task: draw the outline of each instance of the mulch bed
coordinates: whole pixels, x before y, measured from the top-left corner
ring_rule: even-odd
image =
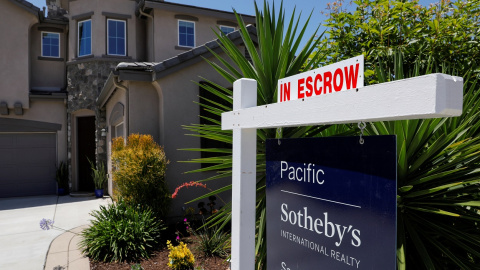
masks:
[[[186,243],[194,255],[195,259],[195,267],[203,267],[204,270],[229,270],[229,264],[224,258],[214,257],[207,257],[203,256],[202,252],[198,251],[197,247],[198,245],[195,237],[191,236],[192,237],[182,238],[182,241]],[[171,268],[167,267],[169,250],[165,247],[164,249],[157,251],[148,259],[139,262],[145,270],[162,269],[167,270]],[[93,270],[130,270],[132,265],[136,263],[112,263],[94,262],[90,261],[90,268]]]

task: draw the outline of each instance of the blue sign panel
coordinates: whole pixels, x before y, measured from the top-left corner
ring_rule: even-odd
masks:
[[[363,145],[359,143],[359,137],[338,137],[295,139],[282,139],[280,145],[277,139],[267,140],[266,151],[267,191],[267,269],[271,270],[356,269],[396,269],[396,136],[367,136]]]

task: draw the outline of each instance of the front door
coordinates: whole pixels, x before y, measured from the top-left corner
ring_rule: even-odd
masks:
[[[78,177],[79,191],[94,191],[94,184],[93,179],[91,175],[92,170],[90,165],[89,160],[95,164],[96,159],[95,154],[95,116],[90,116],[86,117],[77,117],[77,126],[78,134],[77,132],[78,146],[77,150],[78,156]]]

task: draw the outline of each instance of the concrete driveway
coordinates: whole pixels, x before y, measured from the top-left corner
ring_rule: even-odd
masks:
[[[97,199],[93,197],[47,196],[39,196],[37,197],[7,198],[0,198],[0,269],[43,269],[47,252],[50,244],[54,238],[63,233],[63,231],[53,229],[45,231],[40,228],[39,223],[42,218],[54,220],[54,226],[64,229],[71,229],[83,225],[88,224],[91,219],[90,211],[99,209],[99,205],[106,205],[112,201],[109,198]]]

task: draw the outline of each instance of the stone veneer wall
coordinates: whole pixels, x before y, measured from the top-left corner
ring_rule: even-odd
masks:
[[[51,18],[59,18],[63,17],[68,13],[65,9],[61,7],[60,2],[60,0],[46,0],[46,4],[48,9],[48,17]]]
[[[72,135],[71,131],[72,113],[82,109],[88,109],[95,112],[96,122],[96,152],[97,162],[102,162],[106,164],[107,155],[106,150],[106,137],[101,137],[101,129],[106,128],[106,113],[105,109],[99,109],[96,104],[96,100],[102,89],[111,71],[113,71],[120,61],[116,60],[100,59],[93,59],[89,61],[84,60],[67,63],[67,90],[68,94],[67,109],[67,141],[68,161],[70,172],[71,172]]]

